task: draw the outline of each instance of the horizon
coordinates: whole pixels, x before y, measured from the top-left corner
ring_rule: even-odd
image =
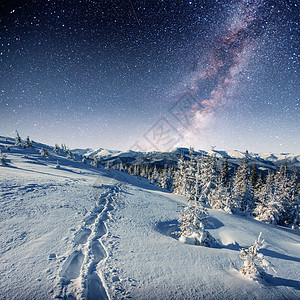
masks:
[[[130,149],[124,149],[126,150],[118,149],[113,149],[102,147],[97,147],[93,148],[88,146],[84,147],[69,147],[69,145],[65,143],[59,143],[50,144],[43,142],[39,140],[33,139],[29,136],[30,140],[34,141],[33,142],[42,144],[49,147],[53,147],[57,144],[60,148],[62,146],[60,145],[65,145],[72,151],[81,150],[85,150],[90,149],[91,152],[102,150],[121,152],[131,151],[140,152],[150,153],[153,152],[170,152],[174,151],[178,149],[184,149],[188,150],[192,147],[195,152],[201,151],[210,152],[210,151],[217,152],[225,152],[236,151],[245,154],[247,150],[249,154],[249,155],[254,154],[265,154],[269,153],[271,154],[290,155],[288,154],[300,155],[300,152],[293,152],[285,151],[281,152],[263,151],[265,152],[252,151],[248,149],[243,150],[239,149],[205,149],[197,148],[189,146],[187,147],[181,146],[175,147],[171,149],[161,151],[153,149],[154,150],[141,151]],[[10,136],[8,136],[0,135],[0,138],[9,138],[14,140],[15,138],[16,137]],[[28,136],[24,137],[20,136],[23,142],[27,137]]]

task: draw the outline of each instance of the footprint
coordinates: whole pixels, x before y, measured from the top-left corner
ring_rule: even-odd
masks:
[[[75,251],[70,255],[64,264],[62,269],[60,273],[60,278],[61,276],[63,280],[69,281],[78,277],[80,273],[81,266],[83,262],[84,256],[82,252],[80,251]]]
[[[86,218],[84,221],[85,225],[89,225],[93,224],[97,217],[97,215],[95,214],[93,214],[87,217]]]
[[[103,247],[99,242],[100,241],[93,241],[91,246],[93,255],[94,255],[94,263],[99,263],[100,261],[106,257],[106,253]]]
[[[87,299],[91,300],[104,299],[108,299],[108,298],[107,294],[99,277],[96,273],[94,273],[88,277],[87,282]]]
[[[85,244],[88,238],[91,233],[91,230],[86,228],[85,228],[81,230],[75,235],[74,239],[74,243],[77,244]]]
[[[103,236],[106,232],[106,228],[103,221],[99,221],[98,225],[97,223],[96,233],[96,237],[99,238]]]

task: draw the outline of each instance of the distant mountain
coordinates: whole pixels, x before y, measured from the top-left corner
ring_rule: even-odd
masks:
[[[155,166],[162,168],[166,165],[169,166],[176,166],[179,158],[181,155],[188,156],[189,150],[188,148],[177,148],[167,152],[159,152],[155,151],[151,152],[120,151],[114,150],[109,150],[101,148],[89,151],[83,154],[88,158],[98,157],[103,164],[109,162],[112,166],[121,163],[129,165],[139,164],[142,165],[147,164],[151,166],[157,165]],[[276,170],[283,164],[287,164],[289,170],[292,171],[296,169],[300,175],[300,154],[284,153],[273,153],[269,152],[265,153],[254,153],[250,152],[248,155],[249,166],[253,166],[255,162],[257,166],[263,173],[269,170]],[[229,150],[225,151],[217,150],[211,150],[207,151],[201,150],[195,150],[194,153],[196,156],[207,155],[214,155],[220,164],[228,156],[229,167],[236,168],[244,158],[246,153],[238,150]]]
[[[71,151],[77,153],[79,155],[83,155],[93,150],[92,149],[92,148],[81,149],[79,148],[74,148],[76,149],[72,149]]]

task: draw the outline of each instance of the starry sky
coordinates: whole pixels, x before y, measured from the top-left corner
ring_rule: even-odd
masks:
[[[102,148],[125,150],[168,150],[177,146],[194,147],[198,149],[235,149],[256,152],[300,152],[299,7],[298,0],[218,0],[212,1],[114,0],[108,1],[94,0],[35,0],[26,1],[6,0],[0,3],[0,135],[13,136],[17,129],[23,139],[29,136],[34,140],[52,145],[64,143],[73,148]]]

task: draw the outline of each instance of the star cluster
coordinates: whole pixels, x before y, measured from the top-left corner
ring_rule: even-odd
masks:
[[[206,148],[213,144],[220,148],[247,148],[253,151],[300,151],[300,143],[295,136],[300,127],[299,114],[299,8],[296,0],[274,1],[247,0],[235,1],[140,1],[42,0],[30,1],[8,1],[1,4],[0,35],[0,97],[1,135],[12,135],[16,129],[23,135],[49,144],[65,143],[72,147],[99,147],[127,149],[143,136],[160,117],[166,114],[175,101],[188,90],[201,103],[201,107],[193,107],[190,128],[183,128],[173,120],[169,120],[182,136],[181,144],[198,148]]]

